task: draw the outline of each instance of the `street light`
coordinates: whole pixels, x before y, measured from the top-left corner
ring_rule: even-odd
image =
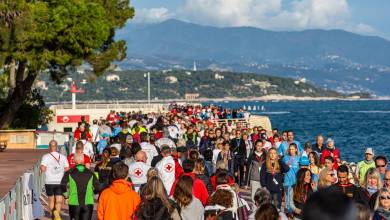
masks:
[[[145,73],[144,76],[145,77],[147,77],[148,83],[148,103],[150,106],[150,72],[147,72],[147,76]]]

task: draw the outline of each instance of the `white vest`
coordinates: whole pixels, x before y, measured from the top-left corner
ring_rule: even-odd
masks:
[[[132,162],[129,166],[129,176],[131,179],[133,185],[136,192],[138,192],[141,185],[147,182],[147,175],[146,177],[148,170],[152,167],[141,161],[139,162]]]
[[[155,146],[147,142],[142,142],[140,145],[142,149],[146,154],[147,155],[147,159],[146,164],[148,164],[150,167],[153,157],[157,156],[158,154],[157,150]]]
[[[159,172],[159,175],[161,179],[168,194],[170,193],[172,186],[175,180],[175,162],[171,155],[167,157],[164,157],[162,160],[157,163],[156,167]]]

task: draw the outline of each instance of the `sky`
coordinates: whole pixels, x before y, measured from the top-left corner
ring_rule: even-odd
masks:
[[[136,12],[135,18],[129,22],[146,23],[156,23],[173,18],[189,22],[206,25],[222,27],[243,26],[248,26],[261,28],[269,30],[284,31],[288,31],[312,29],[340,29],[366,35],[373,35],[382,37],[390,40],[390,0],[131,0],[131,5],[135,8]]]

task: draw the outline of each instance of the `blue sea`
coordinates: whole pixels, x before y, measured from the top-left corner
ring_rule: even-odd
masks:
[[[363,160],[366,147],[372,147],[375,151],[376,155],[383,154],[390,160],[390,101],[340,101],[305,101],[253,102],[219,102],[214,104],[230,108],[237,108],[245,106],[255,107],[257,111],[251,111],[252,114],[265,115],[269,117],[273,128],[277,128],[281,131],[291,129],[295,131],[295,139],[299,141],[303,144],[307,141],[314,143],[317,135],[322,134],[326,138],[330,137],[335,140],[335,144],[340,150],[342,159],[350,162]]]

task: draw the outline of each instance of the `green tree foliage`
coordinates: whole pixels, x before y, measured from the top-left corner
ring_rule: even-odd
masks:
[[[9,127],[18,111],[28,97],[35,79],[41,74],[49,74],[51,79],[59,83],[65,76],[77,66],[86,63],[91,65],[95,74],[100,75],[109,67],[112,61],[121,60],[126,56],[125,41],[114,41],[115,30],[124,26],[127,20],[133,16],[134,12],[133,8],[129,6],[129,0],[0,0],[0,69],[3,68],[7,76],[8,90],[0,118],[0,128]]]
[[[37,89],[33,89],[27,96],[23,103],[17,112],[16,116],[10,125],[10,127],[20,129],[35,129],[40,125],[47,124],[53,119],[54,113],[46,106],[42,96]],[[4,105],[6,103],[0,103],[0,105]]]

